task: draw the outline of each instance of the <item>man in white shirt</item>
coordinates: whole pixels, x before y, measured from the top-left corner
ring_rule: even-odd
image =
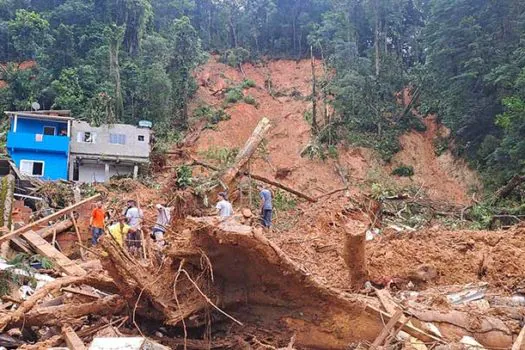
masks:
[[[229,217],[233,215],[233,209],[231,203],[227,200],[227,196],[226,193],[222,192],[218,194],[218,202],[216,206],[216,208],[218,211],[218,213],[221,218],[225,218]]]
[[[127,218],[130,229],[127,236],[127,245],[130,252],[134,254],[138,253],[138,252],[141,247],[141,224],[143,216],[143,212],[137,206],[136,202],[131,199],[128,203],[128,208],[126,211],[125,217]]]

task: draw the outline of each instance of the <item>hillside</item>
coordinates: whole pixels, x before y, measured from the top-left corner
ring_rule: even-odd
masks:
[[[204,104],[220,107],[224,102],[224,95],[216,92],[242,83],[244,79],[254,80],[257,86],[243,90],[245,94],[253,96],[258,103],[258,107],[241,102],[229,105],[225,109],[232,119],[219,123],[215,130],[205,130],[193,150],[198,154],[212,149],[241,147],[261,118],[266,115],[273,124],[263,153],[252,162],[251,167],[265,176],[274,177],[281,168],[289,171],[283,182],[315,196],[346,186],[340,173],[344,174],[353,188],[368,191],[373,182],[378,182],[397,187],[411,186],[419,188],[428,193],[430,199],[469,204],[472,189],[479,188],[480,184],[475,173],[471,171],[463,161],[455,159],[448,150],[438,157],[435,153],[434,140],[442,133],[447,132],[443,126],[438,126],[434,117],[423,119],[428,131],[422,132],[409,132],[401,137],[402,151],[396,155],[391,165],[383,165],[370,150],[341,144],[337,149],[337,159],[313,160],[300,156],[301,151],[307,146],[311,138],[310,126],[303,115],[312,108],[308,98],[312,92],[310,60],[293,61],[279,60],[256,66],[251,64],[243,65],[244,76],[239,70],[218,62],[218,57],[212,57],[208,63],[197,70],[196,77],[200,85],[193,107]],[[389,175],[394,167],[401,164],[414,166],[415,174],[411,179],[403,179]],[[271,81],[273,95],[267,90],[268,81]]]

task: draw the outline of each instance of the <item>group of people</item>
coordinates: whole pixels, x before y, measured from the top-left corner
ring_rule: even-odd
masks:
[[[144,219],[143,211],[138,206],[136,201],[132,200],[127,200],[127,206],[115,222],[109,217],[108,213],[104,210],[102,202],[97,203],[96,208],[93,209],[90,220],[90,224],[92,236],[92,245],[97,245],[99,240],[106,231],[111,235],[120,246],[127,248],[129,252],[135,255],[139,253],[143,243],[142,240],[142,226]],[[171,220],[171,208],[164,205],[156,204],[157,214],[157,219],[152,229],[152,237],[160,248],[164,247],[165,244],[164,235]]]
[[[138,206],[136,201],[132,200],[127,200],[127,206],[122,213],[116,220],[110,218],[109,214],[104,210],[102,202],[98,202],[91,215],[90,222],[90,226],[92,237],[91,241],[94,246],[98,244],[100,238],[107,232],[112,236],[119,245],[127,248],[129,252],[135,255],[139,254],[143,244],[142,239],[143,235],[142,226],[144,219],[143,211]],[[151,237],[161,249],[165,246],[165,240],[164,235],[170,223],[172,209],[166,205],[156,204],[157,215],[157,219],[151,231]],[[261,223],[264,227],[270,229],[272,222],[272,214],[273,210],[272,199],[272,192],[268,189],[262,186],[258,186],[259,194],[261,201],[260,215]],[[233,216],[233,209],[232,205],[229,201],[225,192],[218,193],[218,201],[216,205],[217,213],[221,218],[227,218]]]
[[[272,201],[273,200],[271,191],[265,187],[261,185],[258,186],[260,201],[261,199],[260,216],[262,226],[268,229],[271,227],[272,221],[273,206]],[[227,195],[224,191],[218,194],[218,201],[216,205],[217,213],[221,218],[225,218],[233,216],[233,209],[232,205],[228,200]]]

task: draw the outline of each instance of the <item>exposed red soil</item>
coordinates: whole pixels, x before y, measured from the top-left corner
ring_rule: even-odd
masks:
[[[18,64],[17,68],[15,69],[20,70],[24,70],[31,69],[37,66],[36,61],[30,60],[26,61],[24,61]],[[0,80],[0,89],[7,87],[9,85],[4,80]],[[4,69],[7,68],[7,64],[3,63],[0,63],[0,67]]]
[[[282,182],[315,196],[345,186],[336,167],[337,161],[332,159],[322,160],[312,160],[299,156],[311,138],[310,127],[303,114],[312,107],[305,97],[311,95],[311,64],[309,60],[294,61],[280,60],[257,66],[246,64],[242,66],[247,78],[255,81],[258,86],[244,90],[246,95],[252,95],[259,104],[259,108],[243,103],[238,103],[226,107],[227,113],[231,115],[231,119],[220,123],[215,130],[205,130],[193,150],[198,153],[214,148],[228,148],[241,147],[259,121],[264,116],[268,117],[272,124],[264,153],[252,162],[252,170],[264,176],[273,177],[278,169],[283,168],[292,170]],[[425,118],[426,132],[410,132],[402,136],[401,141],[403,149],[394,159],[393,166],[382,166],[376,161],[372,151],[360,148],[349,148],[339,147],[338,152],[340,168],[349,174],[351,185],[360,187],[373,176],[401,185],[420,187],[427,192],[430,198],[464,204],[470,202],[468,190],[480,186],[475,174],[463,163],[455,160],[449,152],[438,158],[434,152],[434,139],[446,130],[436,124],[435,118]],[[200,68],[196,74],[200,86],[193,106],[204,104],[223,106],[224,96],[216,92],[238,84],[245,78],[239,70],[218,62],[217,57],[212,57],[206,65]],[[413,165],[416,174],[410,179],[401,179],[389,175],[393,167],[400,164]],[[266,87],[271,80],[272,90],[282,97],[272,97]],[[321,68],[318,64],[317,70],[321,73]]]

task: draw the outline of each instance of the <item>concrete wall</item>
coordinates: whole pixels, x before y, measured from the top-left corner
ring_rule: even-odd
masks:
[[[68,155],[63,153],[38,152],[25,150],[15,150],[10,150],[9,154],[19,170],[20,168],[20,161],[23,160],[44,161],[44,175],[40,178],[47,180],[56,180],[61,179],[68,180]]]
[[[98,127],[91,127],[88,123],[81,121],[73,121],[72,125],[70,150],[72,154],[79,155],[83,154],[88,155],[98,155],[102,157],[105,155],[132,158],[142,158],[146,161],[149,157],[150,149],[150,130],[131,125],[121,124],[105,125]],[[85,143],[77,136],[83,132],[90,132],[96,134],[95,143]],[[126,140],[124,145],[120,144],[110,144],[110,134],[121,134],[126,135]],[[139,136],[144,136],[144,141],[139,141]]]
[[[17,125],[17,133],[40,134],[44,134],[44,126],[49,126],[55,128],[55,135],[59,135],[61,130],[67,132],[67,122],[48,120],[24,119],[24,116],[18,116]],[[10,131],[14,131],[14,125],[13,118],[11,118],[10,127]]]
[[[79,165],[79,176],[78,181],[86,183],[99,182],[105,182],[105,164],[86,163]],[[121,165],[109,164],[109,177],[117,175],[133,175],[133,165]]]

